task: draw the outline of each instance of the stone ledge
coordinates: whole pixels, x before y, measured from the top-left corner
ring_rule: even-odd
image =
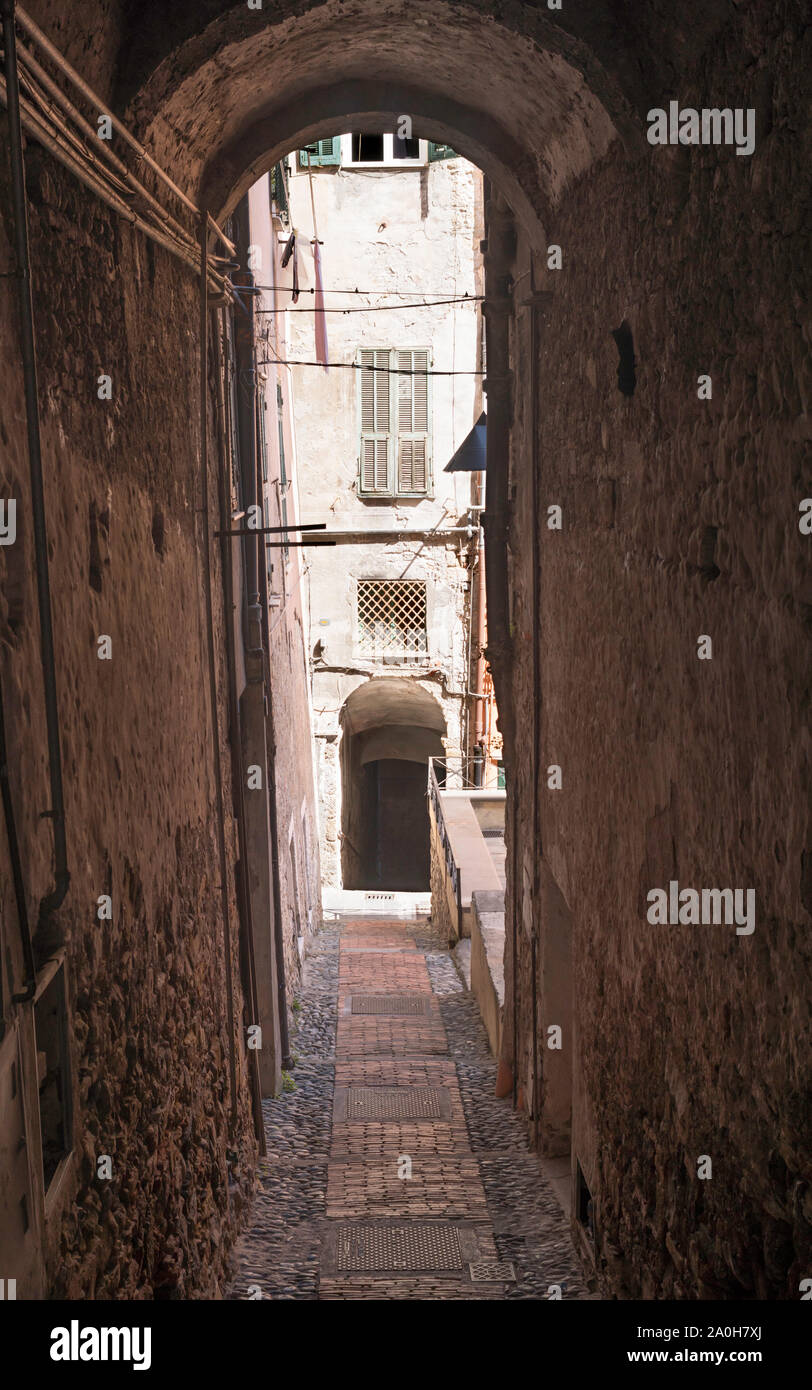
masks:
[[[454,863],[459,874],[459,901],[456,901],[452,882],[446,866],[441,827],[438,823],[434,807],[430,800],[432,876],[432,908],[434,915],[448,921],[455,936],[459,938],[471,936],[473,914],[472,895],[478,891],[503,894],[504,888],[474,808],[474,801],[502,803],[502,819],[504,794],[488,790],[443,791],[440,795],[442,821]]]
[[[504,1000],[504,966],[505,904],[503,890],[474,890],[472,897],[471,989],[476,999],[488,1036],[491,1049],[496,1058],[500,1055],[501,1035]]]

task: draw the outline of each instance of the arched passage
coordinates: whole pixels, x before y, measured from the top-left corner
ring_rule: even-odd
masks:
[[[804,35],[801,5],[565,3],[560,13],[535,4],[291,0],[253,10],[243,0],[64,5],[31,0],[33,15],[188,193],[221,216],[282,152],[349,122],[363,131],[410,113],[428,137],[448,141],[483,168],[504,201],[490,232],[492,320],[502,351],[489,355],[489,438],[497,406],[505,428],[503,510],[490,518],[500,553],[510,544],[510,586],[494,641],[505,648],[499,706],[516,724],[508,821],[508,956],[505,1039],[522,1094],[540,1088],[536,1029],[563,1023],[535,1009],[539,974],[555,1010],[566,995],[534,937],[544,930],[543,855],[569,911],[577,1056],[565,1028],[562,1067],[571,1065],[573,1150],[593,1204],[587,1252],[612,1295],[624,1297],[796,1297],[801,1258],[798,1040],[805,1032],[793,983],[810,902],[804,807],[803,527],[798,530],[806,355],[796,287],[805,256],[793,205],[806,157],[795,117]],[[34,143],[27,158],[43,422],[73,877],[61,924],[74,976],[76,1061],[87,1083],[74,1099],[90,1150],[106,1118],[138,1175],[151,1164],[141,1114],[159,1114],[169,1160],[156,1178],[154,1217],[110,1189],[113,1218],[129,1235],[128,1259],[108,1261],[93,1233],[66,1214],[48,1286],[127,1298],[164,1286],[208,1293],[226,1243],[202,1237],[183,1271],[142,1254],[149,1248],[189,1255],[187,1185],[227,1221],[233,1180],[247,1189],[251,1155],[245,1087],[224,1102],[217,1062],[244,1045],[222,1006],[225,962],[238,956],[234,909],[223,942],[220,895],[238,890],[208,870],[215,838],[200,594],[197,293],[192,277],[93,202]],[[49,805],[40,713],[26,692],[37,655],[33,624],[15,620],[1,647],[17,704],[13,734],[27,789],[23,847],[32,903],[48,893],[50,864],[41,815]],[[752,160],[729,149],[648,148],[643,133],[647,108],[700,92],[706,100],[757,107],[759,144]],[[696,884],[756,885],[760,917],[752,938],[717,925],[652,931],[636,899],[680,874]],[[13,389],[4,418],[13,488],[25,516],[24,420]],[[633,400],[618,392],[612,329],[626,321],[633,335],[639,375]],[[726,1116],[723,1168],[712,1184],[696,1183],[692,1164],[717,1134],[720,1105]],[[10,314],[0,344],[5,377],[19,383],[18,335]],[[275,757],[282,776],[302,737],[280,719]],[[86,1166],[64,1182],[64,1207],[94,1191]],[[108,889],[116,911],[103,937],[89,910]],[[99,633],[111,634],[114,657],[108,668],[87,657]],[[564,247],[563,273],[547,275],[543,253],[547,239]],[[116,399],[99,409],[94,379],[110,370]],[[697,662],[696,634],[713,633],[713,662]],[[564,512],[560,535],[539,525],[551,504]],[[713,397],[696,395],[698,373],[713,375]]]
[[[429,824],[426,797],[428,759],[444,755],[445,718],[435,697],[414,680],[374,678],[359,687],[347,698],[341,713],[342,880],[345,888],[427,891],[429,884]]]
[[[525,4],[508,20],[487,4],[448,5],[419,0],[413,5],[381,5],[372,0],[357,0],[351,7],[333,3],[297,4],[295,23],[240,5],[226,6],[215,15],[200,15],[192,34],[188,20],[177,33],[156,22],[153,42],[144,42],[144,18],[139,14],[137,62],[128,53],[119,90],[144,138],[174,176],[212,210],[223,214],[261,173],[292,147],[342,128],[362,131],[393,127],[399,115],[409,114],[427,138],[448,142],[480,167],[503,192],[529,231],[545,222],[562,189],[602,155],[618,134],[632,152],[641,148],[642,134],[636,110],[642,98],[632,63],[622,63],[622,42],[616,32],[614,48],[604,40],[615,26],[596,4],[593,25],[587,16],[576,16],[572,34],[552,15]]]

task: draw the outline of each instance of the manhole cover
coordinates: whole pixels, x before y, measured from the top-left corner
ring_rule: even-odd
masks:
[[[450,1117],[450,1097],[447,1088],[409,1087],[350,1087],[346,1089],[342,1118],[348,1120],[364,1120],[441,1119]]]
[[[416,1015],[424,1013],[425,996],[405,995],[352,995],[351,1014],[358,1015],[370,1015],[391,1016]]]
[[[407,1272],[457,1270],[464,1268],[458,1229],[448,1224],[409,1223],[401,1225],[367,1224],[340,1225],[337,1232],[336,1267],[339,1272],[373,1271]]]

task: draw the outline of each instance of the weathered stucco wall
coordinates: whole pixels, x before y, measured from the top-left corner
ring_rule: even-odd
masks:
[[[308,521],[327,521],[330,530],[395,531],[442,529],[466,521],[471,475],[442,471],[472,426],[480,395],[476,376],[435,376],[430,382],[432,485],[427,498],[367,499],[358,494],[359,413],[357,372],[348,369],[361,347],[429,347],[433,369],[465,371],[477,361],[476,303],[417,309],[424,296],[476,295],[476,169],[459,157],[410,169],[316,167],[311,174],[328,307],[353,310],[326,315],[330,362],[337,365],[328,373],[306,366],[292,368],[301,507]],[[446,753],[455,766],[462,754],[469,585],[467,536],[451,536],[446,544],[416,540],[359,540],[308,552],[314,721],[320,752],[321,852],[326,883],[341,883],[341,784],[336,741],[343,702],[364,676],[409,675],[410,666],[385,664],[366,655],[359,646],[357,615],[358,579],[417,580],[426,583],[427,655],[412,674],[436,673],[431,680],[446,717]],[[314,283],[310,181],[294,156],[290,180],[292,225],[298,230],[302,294],[296,310],[306,309]],[[291,362],[315,360],[313,314],[293,311],[287,318]],[[382,293],[354,295],[354,288]]]
[[[631,169],[616,149],[562,201],[548,236],[563,249],[563,270],[548,273],[542,258],[536,284],[554,294],[539,326],[537,441],[542,720],[539,754],[540,844],[531,844],[532,772],[523,736],[510,761],[519,813],[511,818],[514,905],[519,918],[519,1087],[524,1106],[532,1107],[531,913],[536,856],[541,852],[572,915],[575,1036],[565,1041],[574,1075],[573,1147],[596,1205],[598,1267],[607,1290],[625,1297],[796,1297],[808,1254],[808,1195],[803,1184],[802,1076],[807,1058],[801,981],[808,961],[808,739],[802,715],[808,691],[809,538],[799,533],[799,502],[810,492],[803,461],[809,435],[809,322],[802,312],[799,276],[805,254],[798,191],[808,183],[808,136],[800,133],[793,59],[802,41],[781,15],[764,5],[742,13],[680,97],[684,104],[758,105],[758,142],[752,159],[728,149],[656,149]],[[520,723],[533,704],[530,417],[519,404],[512,460],[514,706]],[[650,925],[645,894],[672,879],[684,887],[755,889],[757,916],[752,936],[725,925]],[[613,331],[625,319],[631,327],[638,366],[634,396],[619,393]],[[527,310],[518,316],[514,338],[517,401],[528,388],[531,348]],[[562,1020],[563,997],[541,995],[539,1031]],[[546,528],[547,507],[563,507],[563,531]],[[698,400],[697,377],[711,374],[713,399]],[[713,660],[697,659],[701,634],[712,636]],[[546,768],[561,765],[563,788],[549,790]],[[712,1158],[712,1179],[697,1177],[700,1155]],[[520,245],[516,273],[529,262]]]
[[[279,839],[278,855],[283,942],[289,1007],[301,974],[301,956],[307,936],[320,924],[321,893],[317,804],[312,762],[309,675],[306,655],[309,620],[306,550],[283,546],[281,533],[262,537],[269,606],[269,665],[272,694],[272,769]],[[267,526],[295,526],[300,520],[299,475],[293,407],[294,389],[291,370],[276,364],[288,358],[284,313],[271,312],[288,303],[293,266],[281,267],[287,228],[272,214],[267,174],[249,192],[251,240],[258,284],[276,287],[259,292],[256,300],[258,331],[261,451],[264,457],[263,520]],[[299,539],[294,531],[287,539]]]

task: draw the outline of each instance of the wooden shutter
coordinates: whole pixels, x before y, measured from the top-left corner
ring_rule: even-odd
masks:
[[[390,376],[387,370],[363,370],[358,373],[360,378],[359,397],[360,429],[360,491],[365,494],[387,495],[391,492],[389,463],[391,430],[390,415]],[[364,349],[358,354],[362,368],[390,368],[390,350]]]
[[[397,439],[397,492],[407,494],[425,494],[429,486],[429,380],[428,376],[429,354],[426,349],[402,350],[397,353],[397,400],[398,404]]]
[[[304,169],[308,168],[308,156],[311,167],[330,165],[338,165],[340,160],[341,136],[316,141],[300,149],[299,153],[300,167]]]
[[[428,141],[428,160],[431,162],[458,157],[455,152],[450,146],[446,144]]]

